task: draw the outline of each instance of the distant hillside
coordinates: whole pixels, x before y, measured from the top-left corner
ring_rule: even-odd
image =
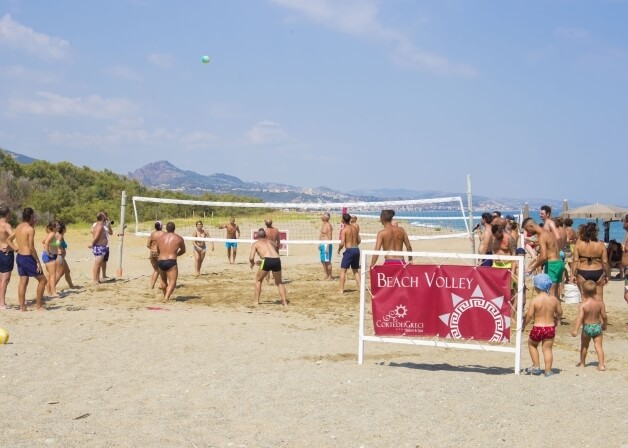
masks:
[[[0,151],[10,156],[17,162],[23,164],[30,164],[37,160],[26,156],[21,154],[16,153],[0,148]]]

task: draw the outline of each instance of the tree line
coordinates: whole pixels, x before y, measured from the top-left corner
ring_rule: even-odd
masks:
[[[228,202],[261,202],[260,199],[229,194],[221,194],[205,193],[198,196],[194,196],[180,192],[147,188],[136,181],[108,170],[96,171],[84,166],[78,167],[68,162],[51,163],[46,161],[38,160],[28,164],[21,164],[0,148],[0,205],[8,205],[12,212],[12,224],[17,224],[20,211],[25,207],[32,207],[35,211],[39,221],[48,221],[54,219],[68,223],[93,223],[97,211],[105,211],[111,216],[116,216],[120,207],[121,191],[126,191],[127,199],[136,196]],[[140,212],[139,220],[151,220],[156,213],[171,216],[182,216],[190,211],[189,206],[169,204],[157,204]],[[234,210],[215,210],[211,207],[195,207],[196,212],[210,215],[215,212],[220,214],[236,212]],[[127,222],[132,218],[133,212],[132,207],[127,207],[126,218]]]

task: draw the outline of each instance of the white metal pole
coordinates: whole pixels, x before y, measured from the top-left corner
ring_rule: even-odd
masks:
[[[469,228],[471,231],[471,254],[475,254],[476,251],[475,246],[475,238],[473,214],[472,192],[471,183],[471,175],[467,175],[467,196],[469,215]]]
[[[123,253],[124,235],[126,226],[125,222],[126,200],[126,192],[122,190],[121,197],[121,201],[120,224],[118,236],[119,238],[119,255],[118,268],[116,273],[117,277],[122,277],[123,273],[122,264],[123,257]]]

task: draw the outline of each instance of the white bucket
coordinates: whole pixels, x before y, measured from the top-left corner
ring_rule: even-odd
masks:
[[[576,284],[566,283],[564,286],[564,302],[567,304],[576,304],[580,303],[581,296],[578,288]]]

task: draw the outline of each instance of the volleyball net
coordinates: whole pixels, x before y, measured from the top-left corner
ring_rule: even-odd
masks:
[[[271,219],[274,227],[288,235],[290,244],[318,244],[331,242],[320,239],[321,215],[328,213],[334,229],[334,243],[338,240],[342,213],[348,213],[356,217],[363,243],[374,242],[378,231],[382,228],[379,215],[383,209],[394,209],[396,223],[404,228],[410,240],[470,237],[470,231],[461,197],[388,201],[357,202],[277,203],[251,202],[222,202],[133,196],[132,200],[135,222],[135,236],[148,236],[154,229],[155,221],[175,223],[177,233],[189,240],[232,242],[221,229],[234,217],[240,231],[238,241],[253,243],[252,232],[264,226],[265,219]],[[208,238],[193,238],[197,221],[202,221],[204,229],[210,233]]]

